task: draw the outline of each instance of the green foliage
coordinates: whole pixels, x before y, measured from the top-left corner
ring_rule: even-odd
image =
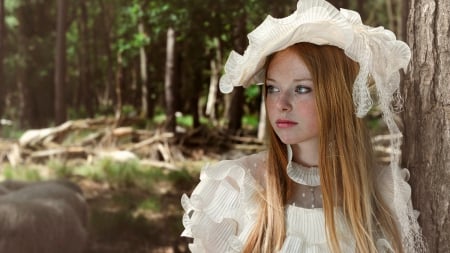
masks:
[[[138,206],[138,209],[146,211],[159,212],[161,211],[161,204],[159,199],[154,197],[149,197],[141,202]]]
[[[141,176],[138,170],[138,161],[133,161],[119,162],[108,158],[104,158],[97,161],[92,164],[88,165],[84,165],[73,169],[73,175],[89,178],[93,180],[100,181],[104,181],[108,182],[113,185],[119,187],[125,187],[130,185],[134,185],[136,179],[137,179]]]
[[[127,104],[122,107],[122,112],[124,116],[128,117],[132,117],[137,115],[137,111],[135,107],[131,105]]]
[[[260,97],[261,95],[261,87],[256,85],[253,85],[245,89],[245,94],[247,104],[248,103]]]
[[[159,113],[155,115],[153,119],[153,122],[157,124],[160,124],[164,122],[166,118],[166,114],[164,113]]]
[[[71,176],[73,168],[69,166],[68,166],[66,162],[60,159],[55,159],[55,158],[47,161],[47,167],[54,173],[56,177],[61,178],[67,178]]]
[[[0,126],[0,135],[2,138],[9,139],[19,139],[21,135],[25,132],[14,125],[2,125],[4,126]]]
[[[106,179],[113,184],[120,186],[125,186],[134,184],[133,180],[137,177],[138,171],[138,163],[135,161],[119,162],[108,159],[105,159],[101,161],[100,165],[105,174]]]
[[[188,182],[192,181],[192,176],[193,178],[192,172],[191,172],[186,169],[180,169],[182,170],[178,170],[170,171],[167,176],[167,177],[170,181],[175,183],[175,185],[177,185],[184,182]]]
[[[9,165],[5,165],[3,168],[2,175],[4,179],[9,180],[15,180],[32,181],[36,181],[41,180],[41,176],[39,168],[23,166],[18,166],[14,167]]]
[[[237,47],[236,41],[263,21],[270,14],[276,17],[284,16],[291,13],[296,7],[296,0],[262,1],[256,0],[240,1],[218,0],[154,0],[150,1],[130,0],[112,0],[87,2],[75,1],[69,3],[66,57],[67,61],[67,77],[66,90],[69,118],[87,117],[94,113],[98,116],[113,115],[117,100],[115,90],[116,85],[121,84],[124,115],[129,116],[139,115],[141,99],[140,60],[140,50],[145,49],[147,60],[147,71],[149,83],[149,96],[154,103],[151,108],[164,107],[164,79],[166,44],[166,33],[169,27],[175,29],[177,38],[177,58],[181,62],[176,74],[179,79],[179,90],[183,95],[178,108],[188,108],[192,98],[197,98],[198,106],[202,108],[207,93],[210,73],[210,60],[216,57],[216,52],[220,52],[221,58],[219,64],[224,64],[229,52]],[[52,121],[54,108],[54,89],[53,85],[56,3],[39,0],[28,1],[20,0],[5,0],[6,13],[5,17],[6,25],[4,69],[2,84],[7,91],[8,111],[6,115],[13,120],[21,118],[31,122],[40,127],[48,125]],[[393,18],[387,14],[386,0],[376,0],[364,3],[365,21],[373,25],[397,25],[398,17],[403,1],[392,1]],[[259,89],[254,86],[246,90],[246,113],[253,114],[259,110]],[[192,126],[191,118],[182,116],[177,122],[182,126]],[[241,34],[236,34],[236,27],[241,20],[245,27]],[[163,115],[156,115],[154,124],[161,124],[164,120]],[[24,105],[19,107],[25,94],[31,94]],[[357,2],[353,0],[347,2],[353,8],[357,7]],[[139,28],[140,23],[144,29],[143,33]]]
[[[254,130],[258,128],[259,120],[259,116],[255,115],[244,115],[244,117],[242,119],[242,123],[245,128],[252,129]]]
[[[192,115],[184,115],[176,117],[177,126],[178,125],[185,127],[192,127],[193,125],[193,119]]]

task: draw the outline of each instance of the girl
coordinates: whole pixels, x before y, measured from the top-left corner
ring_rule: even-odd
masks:
[[[249,35],[249,45],[243,56],[233,52],[225,65],[225,73],[220,82],[221,91],[227,93],[235,86],[263,82],[268,124],[269,142],[268,151],[233,160],[223,161],[203,169],[200,182],[189,199],[185,194],[181,200],[185,211],[183,236],[195,238],[189,246],[192,252],[362,252],[422,252],[424,248],[419,229],[410,202],[410,189],[405,180],[408,171],[398,168],[398,154],[393,153],[389,168],[376,167],[370,141],[363,119],[372,105],[370,88],[376,91],[384,119],[393,137],[400,133],[393,120],[391,105],[393,95],[399,84],[399,69],[406,67],[410,58],[409,47],[404,43],[396,40],[391,32],[382,28],[374,28],[363,25],[358,14],[348,10],[337,10],[327,2],[320,0],[300,0],[294,14],[282,19],[268,18]],[[399,139],[394,139],[391,144],[395,151],[399,146]]]

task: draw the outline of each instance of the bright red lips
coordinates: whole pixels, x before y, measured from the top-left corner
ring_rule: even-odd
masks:
[[[292,121],[283,119],[281,119],[276,121],[276,124],[278,128],[287,128],[292,127],[298,124],[297,123],[297,122]]]

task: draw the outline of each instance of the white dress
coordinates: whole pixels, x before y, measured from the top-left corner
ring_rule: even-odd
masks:
[[[181,236],[193,238],[193,242],[188,246],[193,253],[202,252],[212,253],[233,252],[242,252],[244,244],[254,224],[258,212],[259,204],[262,199],[264,189],[262,185],[264,174],[260,172],[265,168],[266,151],[257,154],[246,156],[236,160],[229,160],[221,161],[211,166],[204,166],[200,176],[200,182],[194,190],[190,198],[186,195],[182,196],[181,202],[185,212],[183,219],[184,230]],[[285,209],[286,215],[286,237],[280,253],[290,252],[323,253],[331,252],[327,243],[324,214],[322,208],[309,209],[287,204]],[[336,226],[342,252],[355,252],[355,241],[346,224],[342,211],[338,208],[336,212]],[[391,252],[389,243],[384,239],[380,239],[376,242],[379,252]],[[392,203],[393,195],[387,194],[385,189],[382,193],[386,203]],[[381,180],[385,180],[389,173],[382,173]],[[411,194],[406,190],[406,195]]]

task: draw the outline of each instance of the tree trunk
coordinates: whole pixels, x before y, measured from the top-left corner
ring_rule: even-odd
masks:
[[[116,70],[115,89],[116,102],[115,105],[115,124],[116,126],[120,125],[120,122],[122,118],[122,111],[123,103],[122,90],[123,74],[122,69],[123,71],[123,61],[122,57],[121,52],[117,52],[117,66]]]
[[[6,41],[5,36],[6,34],[4,22],[5,18],[5,15],[4,0],[0,0],[0,80],[2,80],[0,83],[0,118],[3,116],[5,108],[5,97],[6,89],[5,85],[6,85],[5,79],[3,71],[3,63],[5,52],[5,43]]]
[[[228,131],[233,134],[237,132],[241,128],[242,124],[243,110],[243,105],[245,100],[244,91],[242,87],[236,87],[231,94],[231,97],[229,106],[229,110],[227,114],[229,120],[228,123]],[[237,21],[236,27],[234,31],[234,42],[234,47],[238,53],[243,54],[244,50],[247,45],[247,41],[246,22],[247,16],[244,10]]]
[[[65,0],[57,0],[57,22],[56,41],[55,64],[55,101],[54,105],[55,119],[55,123],[58,124],[63,123],[66,119],[67,115],[66,111],[65,88],[66,62],[66,25],[67,1]]]
[[[245,101],[244,91],[244,87],[235,87],[231,95],[231,99],[230,104],[228,115],[229,120],[228,127],[228,132],[232,134],[239,132],[237,131],[241,129],[242,123],[242,118],[244,113],[243,110],[243,105]]]
[[[144,45],[143,44],[140,48],[140,66],[141,88],[141,109],[140,116],[143,118],[147,117],[148,113],[148,99],[149,101],[148,87],[147,62],[147,57]],[[144,34],[145,34],[144,24],[142,20],[140,20],[138,26],[139,33]]]
[[[264,92],[261,92],[261,100],[260,111],[258,129],[257,136],[258,140],[263,141],[266,137],[266,122],[267,124],[266,117],[265,96]]]
[[[348,0],[329,0],[329,2],[337,8],[339,9],[340,8],[344,8],[348,9],[349,8],[349,4]]]
[[[113,92],[114,76],[114,68],[115,64],[113,54],[111,47],[112,43],[110,36],[111,26],[111,22],[107,14],[108,12],[106,8],[103,0],[99,1],[101,7],[103,31],[103,37],[102,41],[104,48],[106,52],[107,62],[107,76],[105,82],[103,95],[100,100],[100,104],[104,107],[109,107],[111,104],[111,99]],[[119,68],[121,67],[117,66]]]
[[[165,130],[169,132],[175,132],[176,125],[175,110],[175,75],[175,63],[176,59],[175,44],[176,35],[173,28],[169,28],[167,32],[166,57],[165,80],[165,93],[166,115]]]
[[[89,44],[88,17],[86,2],[86,0],[80,0],[80,16],[79,25],[81,48],[78,53],[79,57],[79,82],[77,102],[77,106],[79,111],[85,111],[91,118],[94,114],[93,104],[92,102],[94,97],[95,97],[90,84],[91,81],[90,56]]]
[[[366,18],[366,14],[364,6],[364,0],[357,0],[357,10],[361,17],[364,23],[364,21],[365,21],[367,17]]]
[[[217,38],[215,38],[214,41],[215,46],[213,50],[214,50],[214,56],[210,60],[210,66],[211,70],[210,79],[210,83],[207,101],[206,109],[205,114],[209,116],[210,120],[213,122],[217,121],[216,113],[215,109],[217,97],[218,85],[220,76],[221,64],[220,64],[222,60],[221,53],[220,40]]]
[[[450,2],[446,0],[410,0],[409,16],[407,26],[407,40],[412,49],[412,63],[405,84],[402,88],[405,100],[404,122],[405,128],[404,144],[402,148],[404,166],[408,167],[411,173],[412,197],[413,203],[420,212],[419,221],[423,229],[423,233],[428,245],[429,252],[445,253],[450,251],[450,214],[449,210],[450,198],[450,90],[449,82],[450,78],[450,18]]]
[[[387,22],[388,29],[395,31],[396,30],[394,26],[394,15],[392,5],[392,0],[385,0],[386,10],[387,17],[388,23]]]

